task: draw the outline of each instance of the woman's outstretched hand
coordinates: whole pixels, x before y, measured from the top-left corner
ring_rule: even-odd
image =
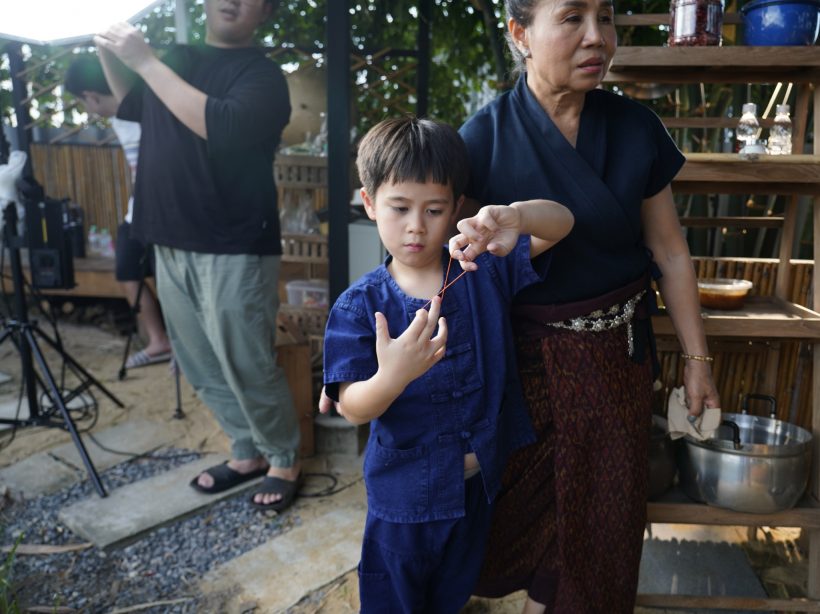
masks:
[[[475,216],[461,220],[457,224],[458,234],[451,238],[449,242],[449,250],[452,258],[459,261],[462,268],[467,271],[475,271],[479,266],[473,262],[480,254],[486,251],[496,256],[505,256],[513,250],[520,234],[521,220],[520,212],[514,207],[509,206],[489,205],[481,208]]]

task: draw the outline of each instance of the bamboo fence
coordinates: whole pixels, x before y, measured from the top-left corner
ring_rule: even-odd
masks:
[[[86,230],[94,224],[99,229],[107,228],[115,241],[118,226],[124,218],[131,189],[130,173],[121,148],[117,146],[41,144],[31,144],[31,157],[34,176],[42,185],[47,195],[53,198],[69,198],[81,207],[84,213]]]

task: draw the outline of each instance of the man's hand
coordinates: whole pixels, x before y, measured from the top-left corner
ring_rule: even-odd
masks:
[[[147,43],[141,31],[128,23],[122,22],[113,25],[103,32],[95,35],[94,41],[97,46],[113,53],[126,67],[139,74],[144,66],[156,58],[153,50]]]
[[[414,319],[405,331],[396,340],[390,337],[386,319],[383,314],[376,312],[376,351],[379,367],[379,375],[385,380],[394,383],[402,389],[408,384],[426,372],[444,356],[446,348],[447,329],[445,319],[439,317],[441,305],[441,297],[434,297],[431,302],[429,314],[425,309],[418,310]],[[438,330],[436,336],[431,338],[437,324]]]
[[[476,216],[459,221],[457,225],[459,233],[450,239],[449,246],[451,257],[459,261],[462,268],[467,271],[475,271],[478,267],[473,261],[477,256],[486,251],[496,256],[505,256],[510,253],[515,246],[520,233],[521,223],[521,214],[515,207],[509,206],[488,205],[481,208]]]

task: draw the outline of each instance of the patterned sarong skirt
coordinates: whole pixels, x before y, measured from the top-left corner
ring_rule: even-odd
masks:
[[[648,354],[638,363],[626,352],[628,329],[626,325],[597,332],[550,329],[542,335],[517,334],[518,361],[522,384],[538,439],[536,443],[516,451],[506,468],[477,594],[495,598],[525,588],[533,600],[547,605],[547,612],[573,614],[598,613],[615,614],[633,612],[646,516],[649,434],[651,422],[652,362]]]

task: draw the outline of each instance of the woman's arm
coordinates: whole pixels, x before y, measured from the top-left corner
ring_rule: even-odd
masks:
[[[574,217],[570,210],[563,205],[551,200],[538,199],[513,203],[509,206],[517,209],[521,216],[521,234],[531,234],[530,258],[534,258],[553,246],[569,234],[574,225]]]
[[[641,214],[643,231],[646,245],[652,252],[656,263],[661,270],[662,276],[657,282],[683,352],[690,355],[705,356],[709,354],[701,317],[696,278],[689,251],[681,230],[670,185],[657,194],[643,201]],[[719,407],[720,402],[712,377],[710,362],[695,360],[686,360],[684,378],[689,414],[700,415],[704,407]]]

